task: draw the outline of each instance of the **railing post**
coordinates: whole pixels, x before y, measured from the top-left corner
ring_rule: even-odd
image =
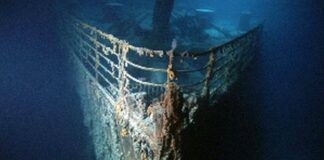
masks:
[[[202,93],[202,97],[204,97],[208,98],[209,96],[209,83],[210,81],[213,77],[213,67],[215,63],[215,50],[213,49],[210,54],[209,59],[207,71],[205,79],[204,88]]]
[[[117,117],[119,113],[120,115],[122,111],[125,104],[126,87],[127,79],[125,67],[125,59],[128,51],[128,47],[127,44],[122,43],[118,43],[117,46],[114,45],[115,51],[116,51],[116,46],[118,49],[119,58],[118,56],[119,63],[119,74],[118,78],[119,84],[119,100],[118,100],[116,108],[117,112]]]
[[[98,51],[98,47],[100,46],[96,45],[95,46],[95,53],[96,57],[94,58],[96,58],[95,67],[95,77],[98,83],[99,78],[98,80],[98,76],[99,77],[98,73],[99,63],[100,63],[99,60],[99,55],[97,51]],[[97,33],[95,33],[94,38],[97,42]]]

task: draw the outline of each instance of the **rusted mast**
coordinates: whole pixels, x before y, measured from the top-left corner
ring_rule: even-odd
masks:
[[[153,13],[153,18],[152,22],[153,28],[151,36],[152,42],[153,43],[152,46],[156,48],[157,47],[165,47],[166,44],[170,44],[167,42],[170,42],[172,38],[170,35],[170,27],[169,22],[170,24],[171,13],[174,5],[174,1],[176,0],[155,0],[154,12]]]

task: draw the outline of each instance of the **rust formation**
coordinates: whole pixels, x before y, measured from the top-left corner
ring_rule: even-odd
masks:
[[[62,34],[62,43],[73,59],[72,70],[77,90],[81,98],[81,104],[84,115],[84,124],[88,129],[91,136],[95,154],[97,160],[117,160],[121,159],[130,160],[138,159],[143,160],[157,160],[161,159],[174,160],[182,159],[181,143],[182,139],[182,134],[189,126],[194,124],[195,114],[202,106],[199,105],[201,100],[208,101],[210,105],[215,104],[220,96],[227,92],[228,88],[237,80],[237,76],[248,64],[257,52],[262,26],[257,26],[249,31],[229,41],[204,52],[196,53],[185,52],[181,53],[176,52],[177,42],[174,40],[169,51],[157,50],[134,46],[71,16],[65,16],[60,23]],[[201,68],[194,68],[192,63],[185,61],[187,60],[204,64]],[[207,61],[203,57],[208,56]],[[181,67],[177,64],[181,62]],[[176,60],[180,57],[180,61]]]

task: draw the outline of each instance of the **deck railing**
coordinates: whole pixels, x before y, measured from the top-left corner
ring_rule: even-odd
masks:
[[[246,33],[232,40],[201,53],[190,53],[186,52],[180,53],[175,52],[176,43],[172,44],[172,49],[168,51],[156,50],[134,46],[123,40],[117,38],[77,19],[70,16],[65,16],[61,24],[63,34],[65,43],[68,49],[94,78],[106,91],[110,98],[112,104],[117,101],[119,97],[130,93],[145,92],[148,100],[152,100],[159,97],[164,93],[166,84],[172,82],[176,83],[184,94],[196,94],[200,96],[213,97],[224,92],[236,76],[236,72],[245,66],[248,61],[252,58],[257,51],[259,40],[260,31],[263,26],[258,26]]]

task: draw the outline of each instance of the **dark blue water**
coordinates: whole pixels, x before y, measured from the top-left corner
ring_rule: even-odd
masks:
[[[279,0],[273,1],[267,0],[231,1],[221,2],[205,0],[197,3],[202,4],[212,2],[219,4],[216,8],[229,13],[239,13],[241,9],[249,9],[265,21],[265,31],[263,41],[263,49],[236,86],[234,90],[215,111],[218,116],[210,120],[209,127],[214,128],[211,136],[201,139],[210,142],[206,148],[210,150],[209,159],[213,156],[222,159],[263,159],[267,160],[286,159],[300,160],[317,159],[323,159],[323,117],[324,97],[323,79],[324,24],[324,7],[323,2],[307,0]],[[23,2],[1,0],[0,5],[0,149],[0,159],[6,160],[81,159],[91,159],[92,155],[88,153],[86,131],[82,124],[82,115],[79,105],[79,99],[67,79],[66,61],[64,57],[64,53],[59,46],[55,23],[56,16],[52,9],[52,3],[43,1]]]
[[[264,141],[262,158],[267,159],[320,159],[318,155],[323,155],[323,137],[324,93],[324,89],[323,85],[324,79],[323,65],[324,45],[323,41],[324,33],[324,22],[323,15],[324,7],[323,3],[317,3],[314,1],[290,1],[290,3],[282,1],[269,3],[268,9],[263,11],[266,16],[265,29],[264,51],[259,58],[257,73],[253,75],[257,78],[255,82],[256,87],[252,96],[257,99],[256,106],[260,112],[260,126],[262,126],[262,132]]]
[[[67,82],[67,75],[65,63],[64,54],[58,46],[58,38],[56,34],[55,16],[48,2],[10,2],[4,3],[1,0],[0,23],[0,74],[0,154],[0,160],[58,160],[87,159],[86,154],[86,138],[85,129],[82,124],[82,114],[78,104],[79,100],[71,87]]]

